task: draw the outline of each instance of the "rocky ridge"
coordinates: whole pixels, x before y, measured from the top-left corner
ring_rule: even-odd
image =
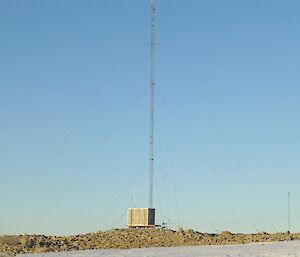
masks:
[[[200,233],[196,231],[180,229],[176,231],[165,229],[117,229],[109,231],[70,236],[54,236],[34,235],[0,236],[0,254],[7,254],[14,255],[24,253],[56,252],[95,249],[116,248],[124,249],[133,248],[160,247],[182,246],[193,245],[218,245],[241,244],[260,242],[267,242],[293,240],[300,240],[300,234],[279,233],[275,234],[271,234],[264,232],[253,234],[234,234],[227,231],[217,234]]]

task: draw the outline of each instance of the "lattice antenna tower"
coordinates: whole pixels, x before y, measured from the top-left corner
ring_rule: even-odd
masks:
[[[153,187],[154,165],[154,117],[155,111],[154,113],[155,103],[155,84],[156,86],[155,77],[155,59],[156,37],[156,0],[151,0],[151,41],[150,64],[150,137],[149,166],[149,208],[153,208]]]

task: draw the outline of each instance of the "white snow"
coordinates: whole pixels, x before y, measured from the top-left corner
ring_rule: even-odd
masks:
[[[201,246],[181,247],[159,248],[147,248],[141,249],[119,250],[114,249],[102,250],[91,250],[71,252],[61,253],[32,254],[22,255],[17,256],[38,257],[38,256],[45,257],[110,257],[268,257],[300,257],[300,241],[290,241],[286,242],[262,243],[242,245],[226,246]]]

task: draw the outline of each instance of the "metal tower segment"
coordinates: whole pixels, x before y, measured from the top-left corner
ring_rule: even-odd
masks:
[[[290,234],[291,230],[291,219],[290,204],[290,192],[288,192],[288,231]]]
[[[154,93],[155,87],[155,57],[156,35],[156,2],[155,0],[151,0],[151,41],[150,64],[150,157],[149,162],[150,160],[149,167],[149,208],[153,208],[153,185],[154,165],[154,101],[155,91]]]

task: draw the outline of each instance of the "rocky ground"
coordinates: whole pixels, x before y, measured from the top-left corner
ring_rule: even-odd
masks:
[[[265,232],[254,234],[233,234],[226,231],[219,234],[212,234],[202,233],[191,230],[179,230],[175,231],[166,229],[121,229],[119,230],[110,230],[110,231],[63,237],[59,236],[28,235],[10,236],[0,236],[0,255],[9,254],[13,255],[25,253],[60,252],[80,250],[95,249],[118,248],[122,249],[135,248],[162,247],[198,245],[220,245],[243,244],[257,242],[268,242],[294,240],[300,240],[300,234],[279,233],[275,234],[269,234]]]

